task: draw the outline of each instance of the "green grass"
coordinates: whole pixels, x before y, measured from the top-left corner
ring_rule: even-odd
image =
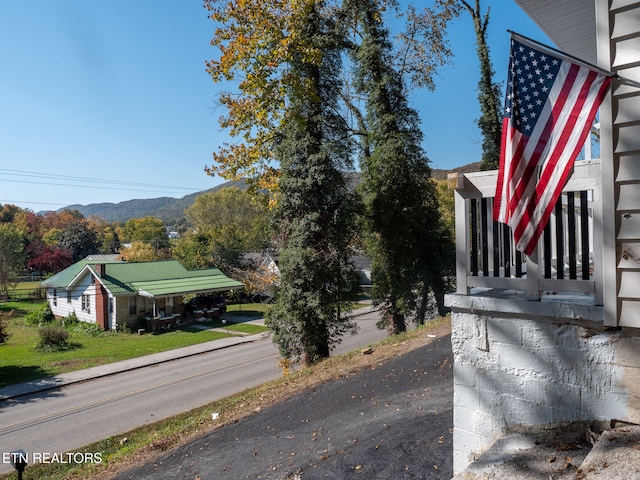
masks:
[[[44,295],[44,288],[40,286],[40,280],[35,281],[22,281],[18,282],[15,289],[9,291],[9,298],[28,299],[42,299]]]
[[[0,311],[5,312],[13,311],[13,315],[4,317],[8,323],[11,336],[8,341],[0,345],[0,387],[76,370],[201,343],[227,337],[227,332],[203,331],[187,327],[156,334],[107,333],[98,337],[72,331],[69,338],[72,348],[66,351],[52,352],[38,352],[33,348],[38,336],[38,328],[25,325],[23,318],[27,312],[43,305],[43,302],[8,302],[0,305]],[[257,333],[267,330],[264,327],[240,324],[228,324],[229,336],[240,332]]]
[[[269,305],[265,303],[246,303],[242,304],[231,304],[227,305],[227,312],[234,315],[238,315],[250,317],[255,317],[264,315],[265,312]]]
[[[207,322],[203,324],[215,328],[219,328],[226,329],[230,332],[236,332],[248,334],[256,334],[261,333],[267,330],[267,328],[261,326],[248,323],[236,323],[229,321],[225,324],[223,324],[221,319],[214,319],[213,321]]]

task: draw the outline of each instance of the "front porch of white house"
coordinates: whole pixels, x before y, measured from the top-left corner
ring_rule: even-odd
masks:
[[[198,278],[189,278],[191,279],[166,280],[139,282],[139,288],[137,297],[129,297],[129,313],[135,312],[137,321],[143,316],[146,331],[155,331],[163,329],[173,328],[177,325],[190,323],[198,317],[211,319],[220,315],[219,308],[215,307],[201,310],[192,310],[186,305],[185,298],[193,297],[197,295],[221,295],[234,289],[228,287],[220,288],[209,288],[208,279]]]

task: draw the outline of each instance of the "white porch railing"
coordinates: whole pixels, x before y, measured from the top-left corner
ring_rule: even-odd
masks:
[[[455,192],[456,238],[457,264],[457,293],[469,294],[471,288],[480,287],[524,291],[531,300],[539,300],[544,292],[555,293],[573,292],[593,295],[595,305],[602,305],[602,211],[600,193],[601,176],[599,160],[577,161],[573,172],[541,238],[536,252],[529,257],[515,249],[511,230],[508,226],[492,221],[492,210],[498,171],[492,171],[450,175],[449,183]]]

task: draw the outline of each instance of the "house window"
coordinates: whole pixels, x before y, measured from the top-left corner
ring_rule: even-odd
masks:
[[[57,289],[53,289],[53,305],[56,306],[57,306]]]
[[[133,297],[129,297],[129,314],[131,315],[135,315],[136,313],[136,298],[134,295]]]
[[[110,297],[109,300],[109,313],[113,313],[114,309],[114,301],[113,297]]]
[[[83,294],[82,297],[82,311],[87,311],[85,312],[90,313],[90,296],[86,294]]]
[[[72,296],[71,291],[67,291],[67,303],[72,303]]]

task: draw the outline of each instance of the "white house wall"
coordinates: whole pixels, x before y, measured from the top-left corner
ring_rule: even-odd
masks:
[[[58,318],[63,318],[75,313],[78,320],[89,323],[96,324],[95,311],[95,285],[91,284],[91,276],[89,274],[70,289],[71,290],[47,288],[47,300],[51,308],[53,314]],[[89,303],[89,311],[82,311],[82,295],[88,295]],[[70,303],[68,300],[67,292],[71,292]],[[54,305],[54,289],[56,292],[56,301]]]
[[[611,97],[604,103],[601,112],[601,149],[603,169],[604,247],[606,325],[617,326],[640,328],[640,231],[640,148],[640,88],[613,79]],[[601,67],[612,70],[625,77],[640,83],[640,0],[597,0],[598,63]]]

